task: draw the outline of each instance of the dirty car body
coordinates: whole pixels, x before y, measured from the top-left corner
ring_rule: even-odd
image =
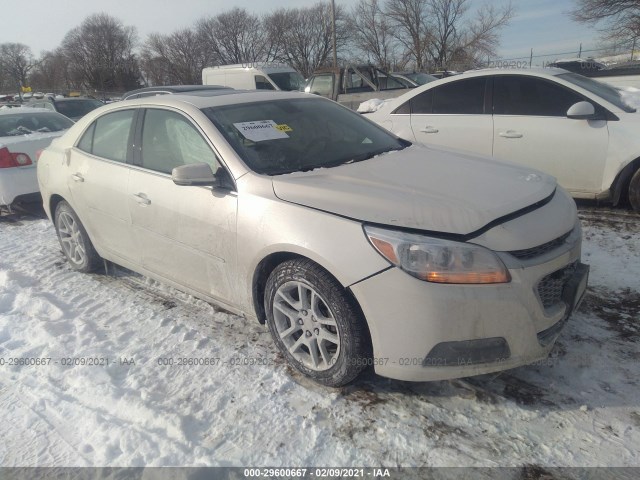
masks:
[[[297,93],[227,91],[210,97],[170,96],[120,102],[84,118],[42,154],[37,170],[46,212],[54,222],[65,253],[72,267],[88,272],[100,257],[157,279],[244,316],[266,322],[278,348],[295,368],[324,385],[337,386],[351,381],[369,364],[382,376],[417,381],[460,377],[507,369],[545,357],[586,287],[587,268],[580,263],[581,233],[574,202],[548,175],[496,161],[410,144],[346,108],[328,100]]]

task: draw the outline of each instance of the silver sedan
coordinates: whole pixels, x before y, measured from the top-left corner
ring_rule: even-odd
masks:
[[[574,203],[550,176],[513,165],[411,144],[332,101],[299,93],[222,91],[212,96],[175,95],[127,101],[105,106],[88,114],[43,153],[37,169],[46,212],[54,223],[63,251],[71,267],[84,273],[96,269],[104,258],[217,304],[234,313],[266,323],[278,348],[294,368],[320,383],[334,387],[350,382],[368,365],[384,377],[420,381],[467,376],[511,368],[544,358],[585,291],[588,268],[580,262],[581,232]]]

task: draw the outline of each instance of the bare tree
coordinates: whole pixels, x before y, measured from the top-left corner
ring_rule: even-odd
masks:
[[[202,69],[207,65],[204,45],[199,35],[193,29],[181,29],[169,35],[151,34],[146,41],[141,54],[141,64],[152,84],[201,84]]]
[[[232,64],[264,60],[266,49],[265,36],[260,18],[249,13],[244,9],[236,8],[229,11],[200,21],[197,25],[197,30],[208,51],[207,60],[209,65],[220,64]]]
[[[5,77],[7,83],[12,84],[12,88],[19,88],[28,85],[28,76],[30,71],[37,65],[31,52],[30,46],[19,43],[5,43],[0,45],[0,69]]]
[[[395,61],[397,45],[392,33],[391,25],[382,10],[379,0],[360,0],[352,9],[348,26],[352,33],[352,41],[359,49],[372,59],[375,64],[390,71],[392,63],[396,63]]]
[[[133,52],[136,42],[136,33],[134,27],[126,27],[119,20],[104,13],[88,16],[80,26],[73,29],[67,33],[62,42],[62,50],[68,63],[72,79],[77,87],[85,87],[103,90],[110,88],[123,90],[138,87],[139,70],[136,57]]]
[[[407,53],[412,56],[419,70],[429,66],[433,68],[450,68],[453,63],[458,64],[458,68],[474,67],[478,62],[478,58],[493,53],[499,43],[499,32],[513,16],[513,7],[509,4],[501,8],[488,3],[471,12],[468,0],[387,0],[386,11],[397,29],[397,37],[405,47]]]
[[[573,18],[580,22],[591,24],[602,23],[605,37],[614,40],[633,40],[640,37],[640,2],[637,0],[576,0],[577,4],[576,8],[571,12]]]
[[[430,0],[429,18],[430,30],[430,41],[427,49],[429,56],[429,62],[436,68],[450,68],[454,63],[457,69],[471,68],[477,66],[480,57],[484,58],[495,53],[495,50],[499,43],[499,32],[510,20],[513,16],[513,9],[510,3],[501,8],[490,4],[483,4],[470,19],[468,14],[469,10],[468,0]]]
[[[265,47],[264,60],[269,61],[282,61],[286,57],[285,52],[287,48],[284,42],[284,38],[290,22],[291,18],[286,9],[279,9],[263,17],[262,23],[265,36]]]
[[[417,70],[423,70],[427,53],[427,48],[430,42],[430,37],[429,26],[427,21],[428,17],[429,0],[387,0],[385,7],[385,12],[389,19],[394,29],[396,37],[405,49],[405,53],[414,59]]]
[[[514,10],[511,3],[506,5],[501,8],[489,3],[487,3],[478,10],[473,20],[468,24],[468,28],[463,32],[459,45],[455,48],[452,60],[460,62],[467,61],[466,68],[476,67],[485,64],[486,56],[494,56],[500,43],[500,30],[506,26],[514,16]]]
[[[329,3],[318,3],[311,7],[283,10],[275,13],[283,18],[279,20],[287,27],[282,29],[280,60],[288,64],[306,76],[310,75],[313,71],[322,66],[329,64],[329,60],[332,56],[331,21],[330,7]],[[346,16],[343,8],[336,6],[336,42],[338,51],[345,46],[349,32],[346,20]]]
[[[37,90],[52,92],[61,92],[68,89],[68,77],[67,63],[62,53],[59,49],[52,52],[43,52],[37,66],[32,71],[30,75],[30,84]]]

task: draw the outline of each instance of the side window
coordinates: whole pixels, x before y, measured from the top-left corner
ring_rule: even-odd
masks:
[[[392,89],[405,88],[405,86],[397,79],[388,75],[387,75],[380,71],[378,71],[378,81],[380,90],[387,90]]]
[[[131,128],[134,115],[134,110],[125,110],[104,115],[96,120],[87,130],[76,147],[89,153],[108,159],[125,163],[130,142]]]
[[[434,94],[434,89],[430,89],[414,97],[411,101],[411,114],[428,114],[432,113],[433,100]]]
[[[90,126],[85,132],[80,140],[77,145],[77,148],[88,153],[92,153],[93,144],[93,140],[96,122],[93,122]]]
[[[494,80],[494,91],[493,96],[494,114],[501,115],[559,116],[564,117],[570,106],[585,99],[580,95],[564,87],[545,80],[522,76],[496,76]]]
[[[153,109],[146,109],[142,134],[142,167],[159,172],[170,174],[175,167],[187,164],[202,163],[208,163],[215,173],[220,165],[216,156],[200,133],[196,129],[191,122],[181,115],[167,110]]]
[[[411,112],[411,104],[412,100],[411,100],[404,103],[394,111],[393,110],[392,114],[410,114]]]
[[[310,87],[310,93],[331,97],[333,92],[333,74],[322,74],[315,76],[312,80]]]
[[[275,90],[274,86],[270,83],[266,77],[259,75],[257,75],[253,78],[255,78],[256,89],[261,90]]]
[[[464,80],[454,81],[439,87],[433,89],[432,114],[484,114],[484,101],[486,78],[474,78]]]
[[[373,90],[360,74],[356,72],[351,67],[345,74],[345,83],[346,81],[345,90],[346,93],[352,93],[369,92],[373,91]],[[366,76],[368,80],[372,81],[370,77],[370,72],[366,71],[361,73]]]

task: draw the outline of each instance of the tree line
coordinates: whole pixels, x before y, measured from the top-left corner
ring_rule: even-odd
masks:
[[[27,45],[16,43],[0,43],[0,92],[10,92],[24,84],[38,90],[55,91],[77,90],[124,91],[145,84],[199,84],[203,67],[238,63],[261,62],[285,63],[307,76],[320,67],[329,65],[332,60],[332,28],[329,2],[320,2],[310,7],[278,9],[261,16],[240,8],[233,8],[217,15],[201,19],[191,26],[168,33],[152,33],[142,41],[138,37],[136,29],[105,13],[91,15],[66,34],[60,46],[35,57]],[[367,62],[389,70],[414,69],[423,71],[447,68],[465,69],[484,65],[499,45],[500,31],[513,17],[514,11],[510,3],[499,7],[489,3],[478,6],[469,0],[359,0],[351,9],[337,5],[336,12],[337,51],[340,62]],[[613,20],[615,25],[625,24],[623,32],[637,31],[638,1],[604,0],[577,0],[575,18],[580,21]],[[615,4],[608,9],[602,5]]]

